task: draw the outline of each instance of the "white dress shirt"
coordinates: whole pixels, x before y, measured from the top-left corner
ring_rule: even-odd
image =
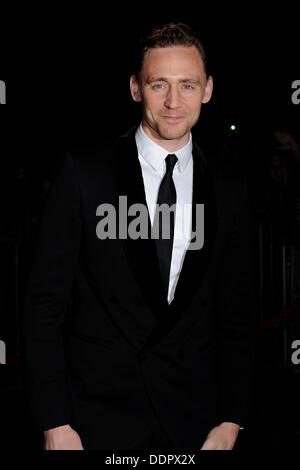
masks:
[[[191,239],[192,209],[193,171],[192,146],[192,139],[191,134],[187,144],[183,147],[175,152],[169,152],[150,139],[145,133],[140,124],[135,136],[138,152],[138,156],[142,172],[147,204],[152,225],[153,225],[158,193],[160,185],[166,170],[165,158],[170,153],[174,153],[178,159],[173,171],[173,180],[175,185],[177,197],[176,204],[176,214],[173,247],[170,271],[170,276],[168,294],[168,300],[169,304],[172,302],[186,252]]]

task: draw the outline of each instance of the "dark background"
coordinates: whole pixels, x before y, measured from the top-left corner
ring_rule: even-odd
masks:
[[[25,449],[38,449],[42,440],[31,432],[21,367],[19,330],[22,324],[22,302],[46,185],[51,179],[53,166],[62,153],[73,148],[100,145],[104,136],[124,132],[140,118],[138,108],[131,100],[128,86],[132,51],[138,37],[151,25],[168,21],[182,21],[190,23],[200,31],[208,53],[210,68],[214,78],[214,95],[210,103],[204,107],[200,120],[194,131],[207,153],[227,149],[230,156],[244,160],[249,171],[257,229],[263,224],[263,255],[257,240],[257,287],[261,313],[261,326],[250,424],[240,441],[240,449],[297,449],[300,436],[300,366],[296,367],[290,361],[291,339],[300,339],[299,322],[299,308],[294,309],[291,317],[268,323],[279,316],[299,298],[299,291],[287,297],[285,304],[282,299],[283,284],[280,248],[275,254],[273,266],[264,254],[269,243],[265,219],[257,208],[261,189],[255,184],[262,178],[272,130],[278,128],[287,130],[300,142],[300,107],[291,103],[292,82],[300,78],[299,55],[299,14],[294,5],[269,6],[264,13],[257,6],[244,4],[238,7],[212,5],[209,11],[200,3],[186,3],[180,6],[142,3],[123,6],[111,5],[111,12],[73,6],[67,13],[60,7],[18,7],[17,11],[9,13],[9,21],[1,30],[1,48],[0,78],[7,84],[7,106],[1,108],[0,195],[0,338],[7,343],[7,365],[0,365],[1,446],[17,445]],[[262,293],[260,289],[261,264],[266,272],[273,271],[274,285],[270,287],[265,281]],[[237,126],[235,133],[229,130],[230,123]]]

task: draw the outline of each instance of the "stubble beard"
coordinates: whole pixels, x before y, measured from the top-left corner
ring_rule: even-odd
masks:
[[[190,128],[186,125],[185,125],[181,127],[177,126],[171,127],[173,126],[165,126],[158,123],[156,123],[152,128],[159,137],[160,139],[167,140],[179,140],[181,139],[190,132]]]

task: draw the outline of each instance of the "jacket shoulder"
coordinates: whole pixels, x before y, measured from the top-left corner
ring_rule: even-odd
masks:
[[[112,164],[113,158],[115,152],[116,144],[116,139],[107,139],[99,145],[89,146],[72,149],[69,151],[67,153],[77,167],[80,172],[85,171],[91,171],[104,168]]]

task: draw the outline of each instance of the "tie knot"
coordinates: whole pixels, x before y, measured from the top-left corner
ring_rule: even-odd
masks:
[[[177,156],[174,154],[168,154],[166,158],[165,157],[166,167],[166,172],[172,174],[173,172],[174,166],[175,168],[176,163],[178,160]]]

